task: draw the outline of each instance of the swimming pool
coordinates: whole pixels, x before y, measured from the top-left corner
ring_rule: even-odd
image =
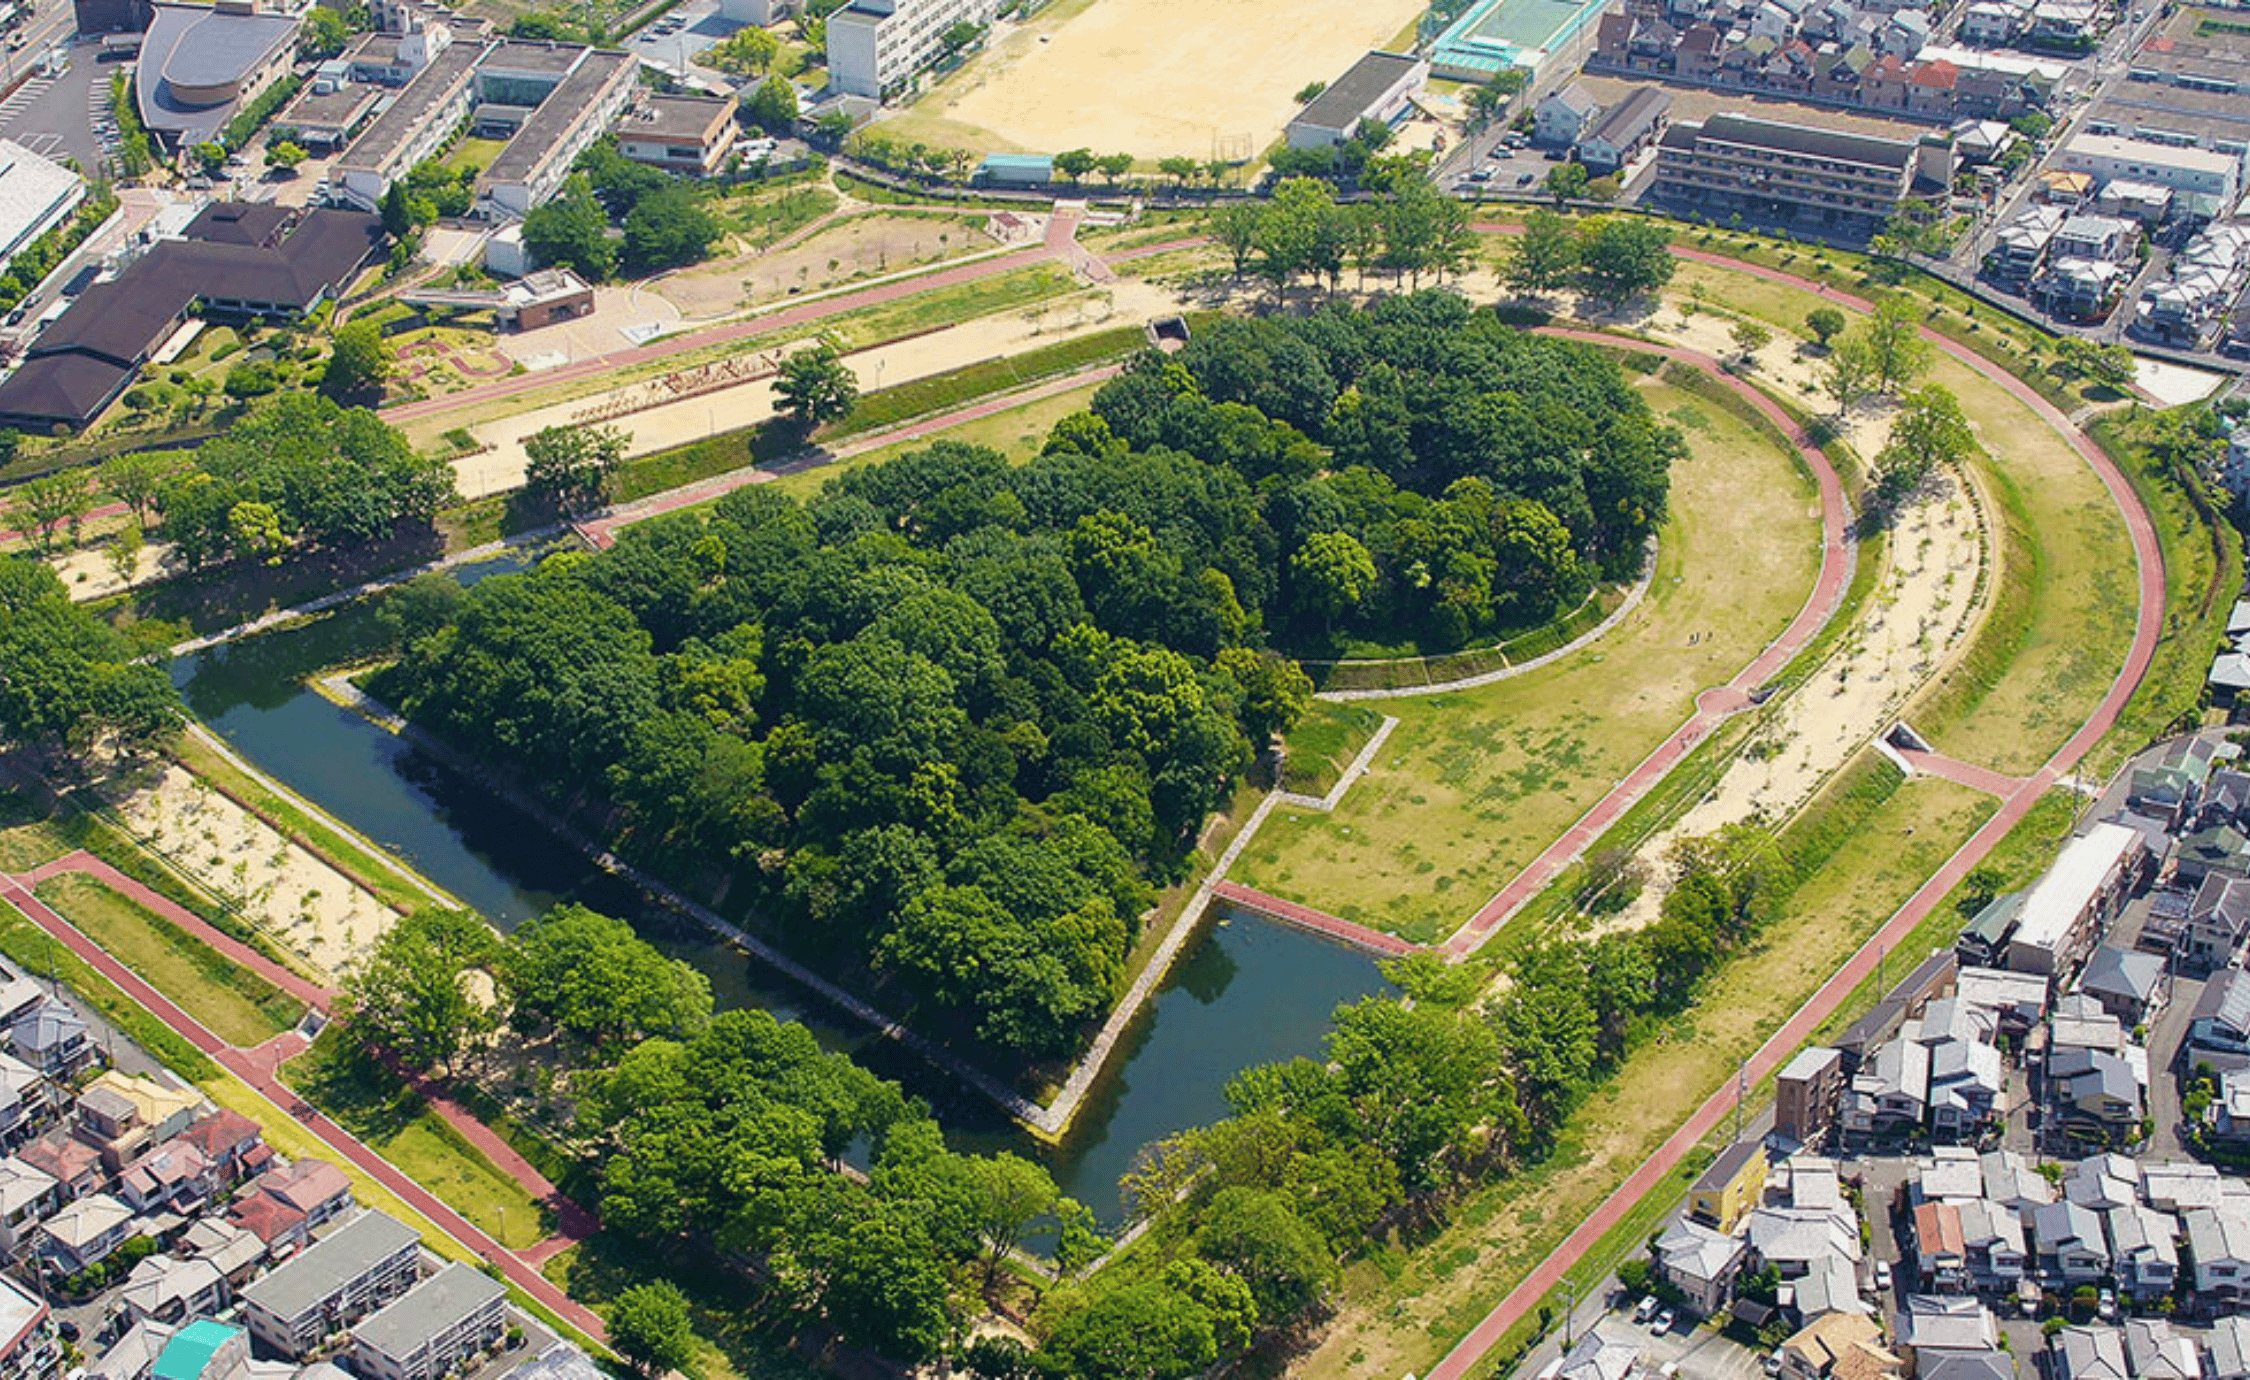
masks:
[[[1570,42],[1605,6],[1607,0],[1480,0],[1461,15],[1440,37],[1432,52],[1433,73],[1437,76],[1482,82],[1508,66],[1534,70],[1548,54]]]

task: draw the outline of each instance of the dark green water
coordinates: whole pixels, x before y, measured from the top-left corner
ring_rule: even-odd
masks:
[[[1369,957],[1310,935],[1249,918],[1218,924],[1194,942],[1140,1018],[1085,1106],[1068,1145],[1034,1150],[1005,1118],[912,1055],[875,1039],[784,978],[599,870],[502,800],[306,687],[308,676],[364,652],[370,631],[365,610],[349,609],[306,628],[241,641],[175,662],[173,674],[196,715],[249,761],[384,847],[505,930],[561,900],[576,901],[631,921],[647,938],[706,973],[721,1008],[752,1006],[804,1021],[829,1047],[844,1049],[931,1102],[963,1148],[1008,1147],[1040,1156],[1064,1188],[1113,1222],[1121,1213],[1116,1183],[1142,1144],[1225,1115],[1224,1085],[1242,1067],[1317,1052],[1335,1005],[1386,988]],[[457,571],[465,582],[515,567],[513,558]]]

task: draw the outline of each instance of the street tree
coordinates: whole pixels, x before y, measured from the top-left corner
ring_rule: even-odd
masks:
[[[1583,163],[1571,161],[1560,164],[1551,170],[1544,181],[1544,187],[1559,208],[1570,200],[1584,196],[1591,176]]]
[[[806,432],[849,415],[859,396],[857,377],[833,344],[825,341],[787,356],[774,386],[781,410]]]
[[[1202,169],[1199,160],[1185,155],[1174,155],[1160,159],[1158,168],[1175,186],[1184,187],[1196,179]]]
[[[1099,156],[1095,167],[1104,178],[1106,183],[1113,186],[1124,176],[1131,171],[1135,157],[1129,153],[1112,153]]]
[[[1074,183],[1081,182],[1088,173],[1095,170],[1100,160],[1089,148],[1079,147],[1054,154],[1052,162],[1055,171]]]
[[[610,1343],[640,1376],[659,1376],[686,1369],[694,1359],[693,1317],[687,1299],[670,1280],[659,1280],[626,1288],[616,1298],[606,1321]]]

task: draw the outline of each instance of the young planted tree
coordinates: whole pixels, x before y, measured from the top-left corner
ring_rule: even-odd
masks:
[[[1758,352],[1772,341],[1772,331],[1762,323],[1745,319],[1737,322],[1730,330],[1730,336],[1741,356],[1741,362],[1745,367],[1753,363]]]
[[[1847,319],[1841,311],[1832,307],[1818,307],[1807,313],[1804,323],[1822,349],[1829,348],[1834,338],[1843,332],[1848,324]]]
[[[91,494],[82,476],[67,471],[30,480],[17,487],[7,508],[9,524],[25,534],[35,548],[43,555],[52,554],[55,548],[57,530],[68,524],[74,531],[77,522],[91,508]]]

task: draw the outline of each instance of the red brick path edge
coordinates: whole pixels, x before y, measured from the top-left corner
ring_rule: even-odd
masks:
[[[1254,912],[1269,919],[1341,941],[1386,957],[1404,956],[1418,951],[1423,947],[1394,935],[1351,922],[1307,906],[1268,894],[1237,882],[1221,881],[1214,885],[1213,894],[1216,899]]]
[[[545,1278],[538,1265],[599,1230],[597,1218],[565,1195],[500,1136],[426,1080],[409,1078],[417,1093],[459,1135],[542,1199],[557,1214],[558,1232],[522,1253],[510,1251],[280,1082],[279,1065],[304,1049],[303,1038],[292,1031],[251,1050],[235,1048],[197,1021],[37,898],[30,886],[55,875],[78,872],[111,887],[325,1012],[333,995],[282,968],[168,899],[81,852],[38,868],[27,880],[0,874],[0,899],[5,899],[186,1040],[264,1096],[279,1111],[399,1197],[467,1249],[498,1266],[510,1282],[576,1328],[599,1340],[607,1336],[599,1318]]]
[[[1997,811],[1748,1061],[1746,1083],[1754,1083],[1773,1071],[1874,972],[1883,955],[1900,943],[2114,725],[2152,663],[2164,609],[2164,564],[2150,517],[2126,479],[2096,444],[2027,384],[1950,339],[1925,328],[1926,340],[2007,390],[2064,438],[2102,480],[2128,527],[2139,573],[2136,633],[2124,665],[2092,715],[2037,773],[2017,786]],[[1733,1108],[1734,1082],[1715,1093],[1429,1372],[1428,1380],[1462,1380],[1648,1192],[1654,1189]],[[1674,247],[1676,257],[1744,273],[1821,295],[1864,312],[1872,303],[1796,276],[1703,251]],[[1513,232],[1517,227],[1483,224],[1474,228],[1489,232]]]

